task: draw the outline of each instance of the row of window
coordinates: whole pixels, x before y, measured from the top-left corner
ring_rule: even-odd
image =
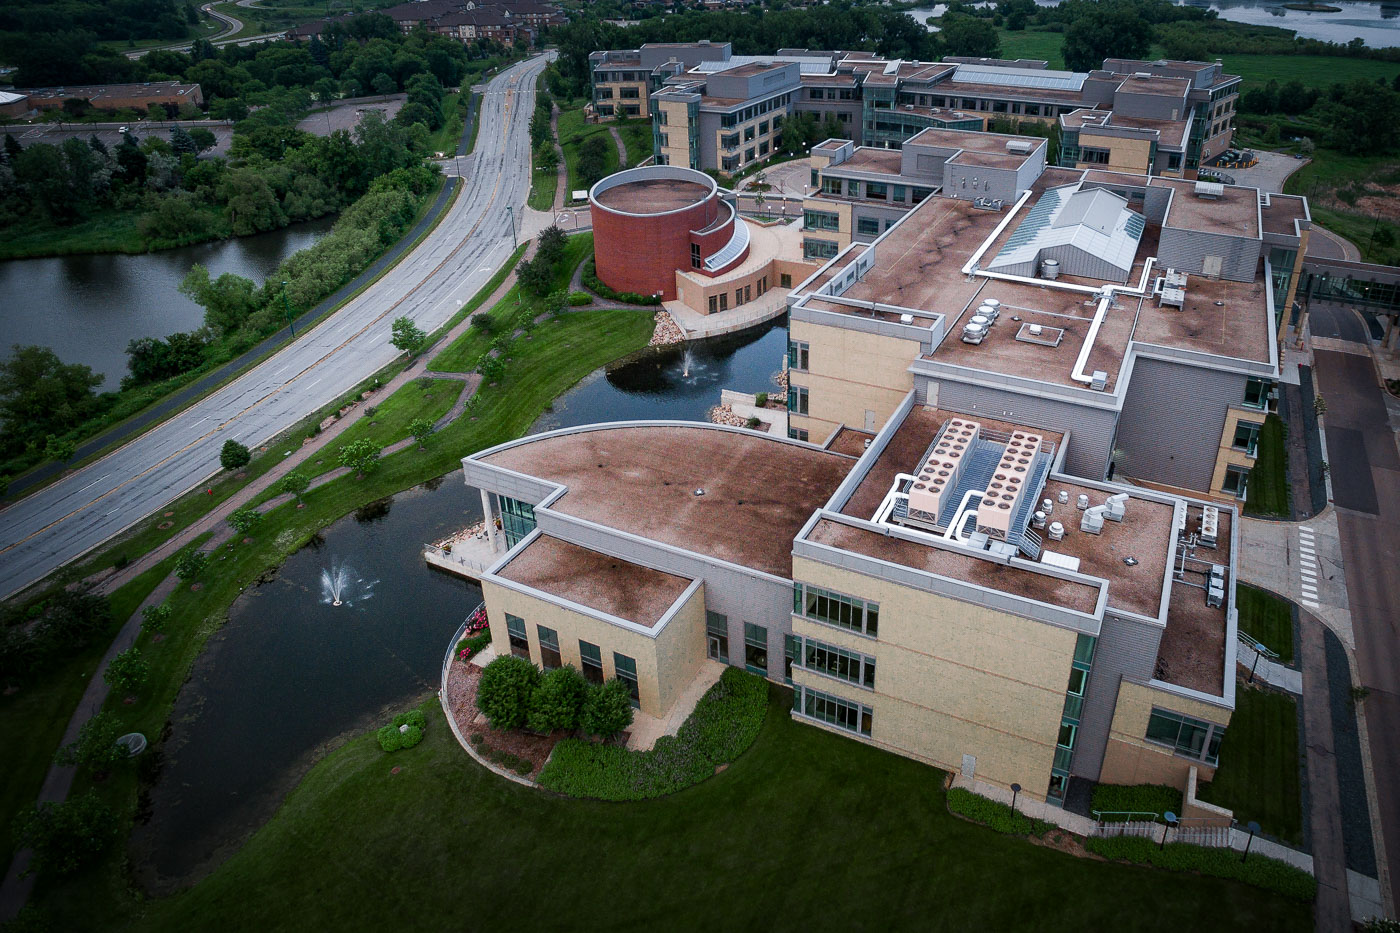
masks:
[[[721,114],[720,125],[724,128],[732,128],[764,114],[785,106],[789,103],[792,94],[788,93],[762,101],[741,111],[730,113]]]
[[[808,88],[807,93],[807,100],[856,100],[860,99],[859,89],[845,88]]]
[[[804,257],[808,259],[819,259],[823,260],[835,257],[839,250],[836,242],[813,238],[804,238],[803,245]]]
[[[640,99],[640,89],[636,87],[626,86],[617,89],[619,99],[636,100]],[[611,100],[614,96],[614,89],[610,87],[602,87],[597,89],[596,96],[598,100]]]
[[[901,93],[898,98],[898,103],[927,107],[950,108],[977,111],[1051,117],[1076,108],[1072,107],[1061,108],[1048,104],[1027,103],[1014,101],[962,98],[923,94]],[[875,102],[874,107],[890,108],[891,104],[887,102]]]
[[[1146,740],[1173,748],[1175,753],[1199,760],[1211,766],[1217,765],[1219,748],[1225,733],[1225,727],[1165,710],[1154,708],[1151,713],[1146,732]]]
[[[1096,646],[1096,637],[1080,634],[1077,638],[1065,699],[1047,795],[1047,800],[1053,803],[1062,803],[1067,792],[1073,753],[1076,743],[1087,685]]]
[[[740,306],[751,301],[756,297],[761,297],[769,289],[768,276],[764,275],[757,279],[755,283],[747,284],[734,290],[734,307]],[[711,294],[708,299],[708,311],[712,314],[729,310],[729,296],[727,292]]]
[[[879,607],[877,603],[841,594],[808,584],[794,583],[794,596],[793,613],[801,617],[872,637],[878,636]]]
[[[563,666],[557,631],[542,625],[536,625],[542,669],[549,670]],[[512,655],[532,661],[525,621],[520,617],[506,612],[505,617],[509,644]],[[601,647],[580,639],[579,646],[582,674],[589,682],[602,683],[604,679]],[[634,707],[639,705],[639,684],[635,660],[628,656],[613,652],[615,676],[628,685]]]
[[[874,690],[876,659],[830,644],[801,636],[796,636],[798,657],[802,668]]]
[[[804,717],[825,723],[858,735],[871,736],[873,725],[873,710],[869,707],[798,685],[794,694],[794,712]]]

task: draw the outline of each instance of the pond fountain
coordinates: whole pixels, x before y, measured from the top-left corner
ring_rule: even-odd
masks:
[[[373,594],[373,588],[378,581],[367,581],[362,578],[346,563],[333,561],[331,567],[322,569],[320,579],[321,583],[322,603],[337,607],[343,605],[354,606],[352,599],[363,601],[370,599]]]

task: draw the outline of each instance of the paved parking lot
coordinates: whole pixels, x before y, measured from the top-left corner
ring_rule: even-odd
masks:
[[[392,119],[405,104],[406,94],[394,94],[386,96],[361,97],[339,101],[325,111],[310,114],[297,123],[297,127],[304,131],[323,136],[338,130],[352,130],[358,123],[363,113],[369,110],[377,110],[383,113],[386,119]]]
[[[171,126],[177,124],[164,122],[135,122],[128,124],[113,123],[93,124],[70,124],[44,123],[13,125],[0,128],[0,133],[16,136],[21,144],[26,147],[36,143],[60,145],[67,139],[75,137],[86,141],[94,135],[111,149],[121,143],[120,129],[124,125],[129,126],[133,135],[139,141],[149,136],[157,136],[168,140]],[[217,141],[214,148],[206,151],[206,155],[226,155],[232,138],[232,129],[230,125],[186,122],[181,124],[187,127],[202,126],[213,133]]]

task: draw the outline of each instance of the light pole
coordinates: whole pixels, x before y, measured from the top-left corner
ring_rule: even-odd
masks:
[[[1261,643],[1256,642],[1253,646],[1256,656],[1251,667],[1250,673],[1246,683],[1252,683],[1259,661],[1266,647]]]
[[[513,216],[513,206],[507,204],[507,209],[509,217],[510,226],[513,244],[513,249],[518,247],[518,241],[517,239]]]
[[[1009,786],[1013,792],[1013,799],[1011,805],[1013,820],[1015,815],[1017,797],[1021,789],[1020,783],[1013,783]]]
[[[1177,825],[1178,821],[1176,814],[1171,811],[1167,811],[1164,815],[1166,823],[1161,842],[1159,846],[1159,850],[1164,850],[1165,844],[1169,830]]]
[[[288,283],[284,280],[282,283],[282,296],[284,307],[284,311],[291,335],[294,339],[295,333],[293,319],[291,315],[287,290]]]
[[[1249,821],[1247,826],[1249,837],[1241,859],[1242,864],[1246,860],[1254,837],[1261,829],[1260,824],[1254,821]]]

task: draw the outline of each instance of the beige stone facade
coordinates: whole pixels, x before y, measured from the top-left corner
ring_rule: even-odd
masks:
[[[811,439],[825,438],[840,425],[863,429],[879,430],[913,386],[913,377],[908,371],[909,363],[918,356],[919,344],[915,341],[793,320],[790,326],[790,341],[808,344],[810,364],[807,371],[793,369],[789,376],[791,385],[808,389],[808,409],[806,415],[793,412],[790,422],[793,428],[807,430]]]
[[[683,101],[657,100],[657,131],[660,135],[660,143],[661,163],[685,168],[700,169],[698,165],[691,164],[689,143],[690,129],[689,106]]]
[[[1165,784],[1182,789],[1186,788],[1190,770],[1194,767],[1202,781],[1210,781],[1216,769],[1202,761],[1180,755],[1170,748],[1146,739],[1148,721],[1154,707],[1222,726],[1228,725],[1231,709],[1144,684],[1135,683],[1126,679],[1121,682],[1100,779],[1101,783],[1126,784]]]
[[[1096,169],[1134,174],[1148,174],[1152,167],[1152,141],[1147,139],[1137,139],[1111,135],[1097,135],[1086,127],[1079,134],[1080,147],[1106,150],[1110,153],[1108,164],[1079,162],[1076,167],[1086,169]],[[1158,172],[1170,176],[1180,176],[1181,172]]]
[[[1257,425],[1261,430],[1267,414],[1265,411],[1232,406],[1227,411],[1227,415],[1220,441],[1218,453],[1210,490],[1211,495],[1226,498],[1234,498],[1223,489],[1229,466],[1234,466],[1246,469],[1252,469],[1257,459],[1256,454],[1234,446],[1235,433],[1241,422]]]

